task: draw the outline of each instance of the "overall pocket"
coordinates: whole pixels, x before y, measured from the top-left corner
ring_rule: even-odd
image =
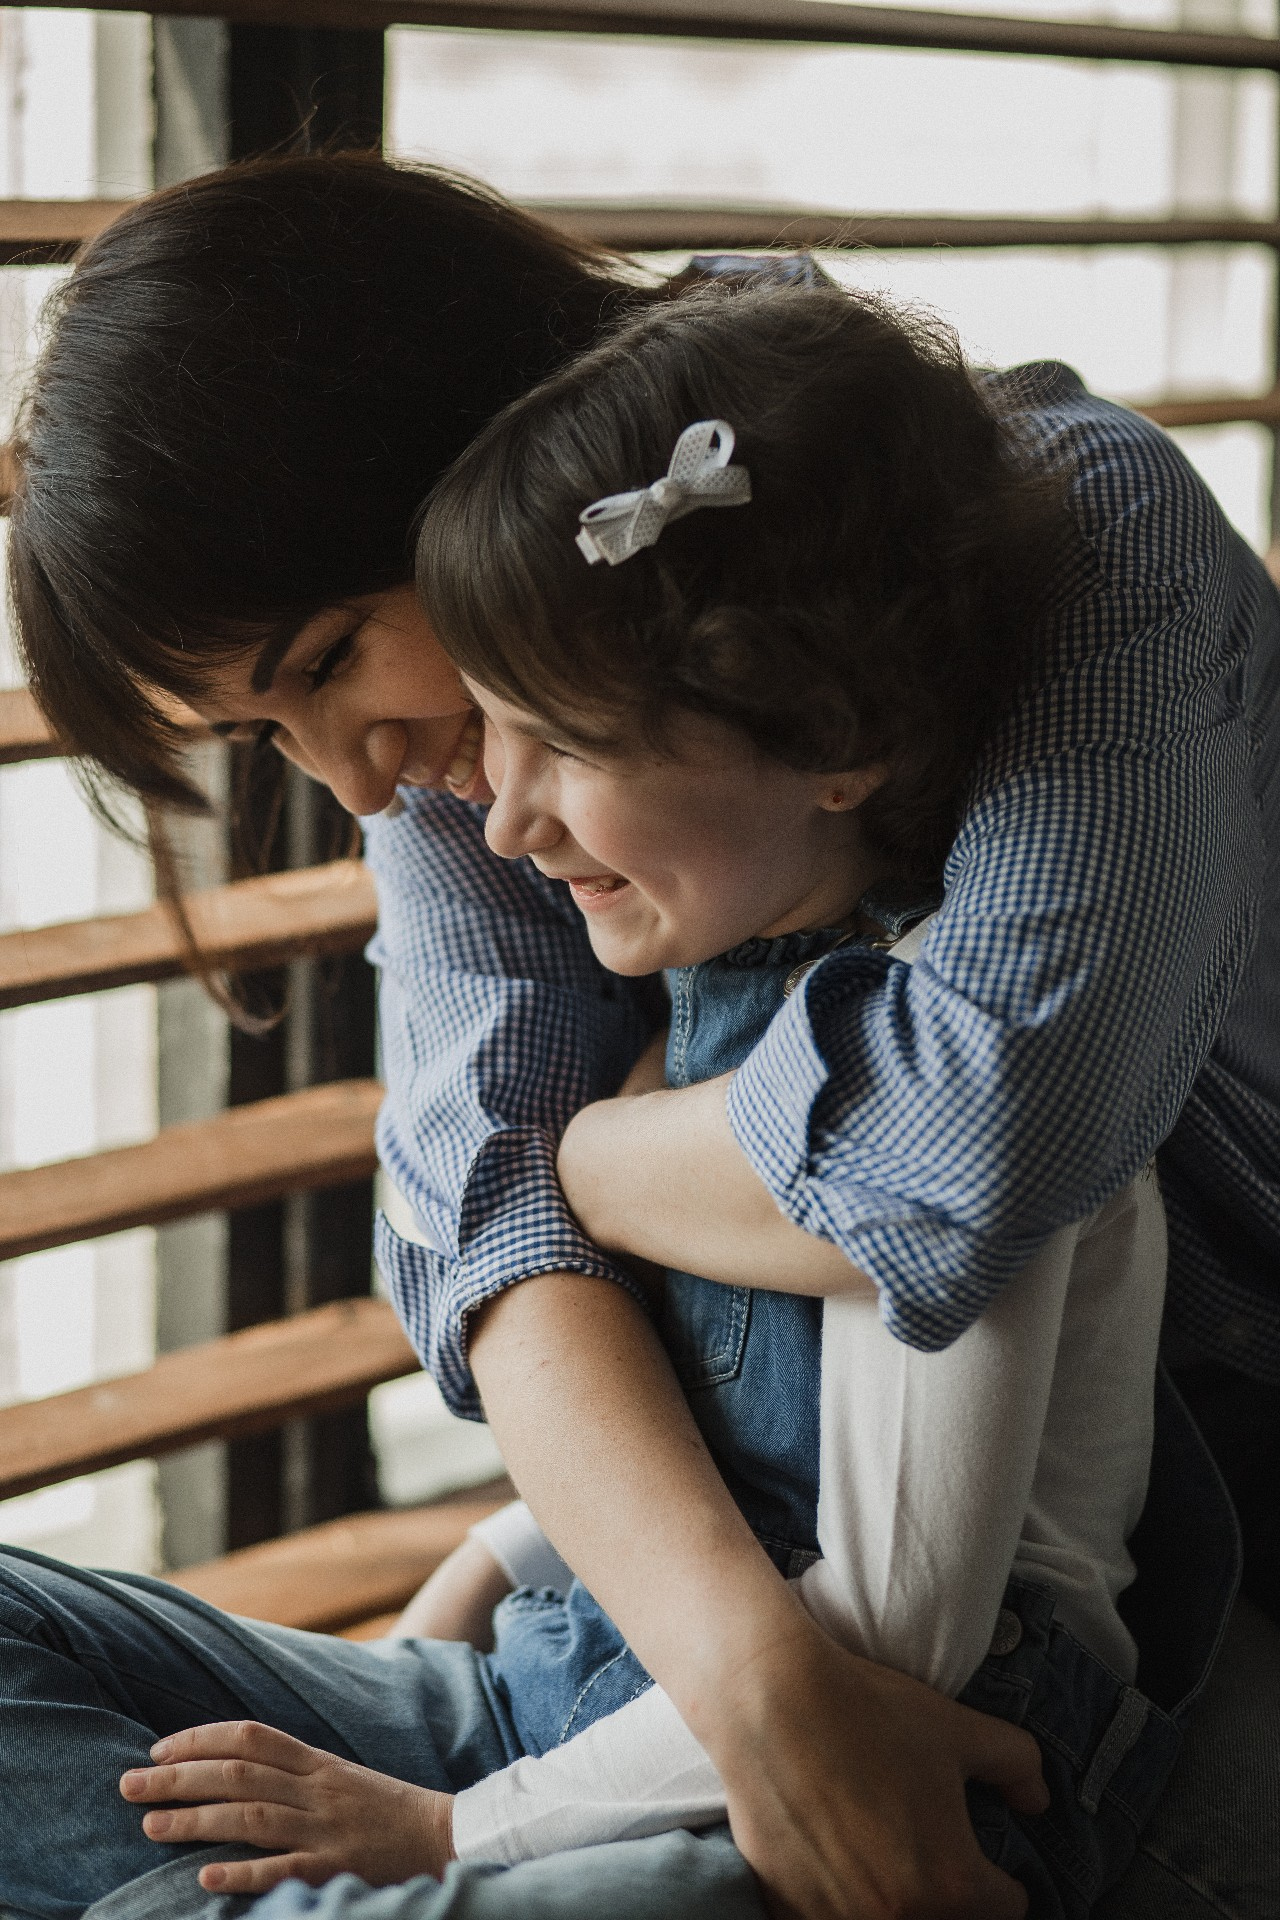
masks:
[[[741,1370],[751,1314],[751,1290],[745,1287],[724,1285],[672,1269],[665,1274],[661,1333],[682,1387],[687,1391],[722,1385],[736,1378]]]

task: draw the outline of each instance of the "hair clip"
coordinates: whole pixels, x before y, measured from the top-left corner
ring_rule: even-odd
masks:
[[[704,507],[737,506],[751,500],[751,480],[746,467],[729,465],[735,441],[734,429],[726,421],[715,419],[693,423],[682,432],[674,448],[667,474],[646,488],[604,497],[582,510],[576,543],[589,563],[620,564],[641,549],[655,544],[667,523]]]

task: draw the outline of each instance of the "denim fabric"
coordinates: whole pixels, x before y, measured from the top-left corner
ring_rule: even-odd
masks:
[[[93,1902],[155,1867],[192,1850],[149,1842],[141,1832],[142,1812],[121,1799],[116,1786],[122,1771],[145,1763],[156,1737],[201,1722],[249,1717],[270,1723],[311,1744],[423,1786],[457,1791],[516,1758],[520,1748],[476,1652],[463,1645],[404,1640],[367,1645],[233,1618],[172,1586],[140,1576],[97,1574],[11,1548],[0,1551],[0,1791],[5,1835],[0,1851],[0,1911],[47,1920],[72,1920]]]
[[[754,1875],[723,1827],[706,1834],[664,1834],[524,1862],[520,1867],[454,1863],[440,1882],[423,1875],[400,1886],[371,1888],[351,1874],[340,1874],[323,1887],[308,1887],[290,1879],[257,1902],[203,1892],[196,1881],[197,1860],[150,1874],[88,1912],[83,1920],[239,1920],[251,1911],[254,1920],[764,1920],[764,1906]]]
[[[339,1875],[318,1891],[291,1880],[258,1901],[202,1893],[196,1880],[197,1862],[153,1873],[90,1911],[84,1920],[240,1920],[248,1912],[257,1920],[765,1920],[764,1906],[753,1875],[723,1827],[699,1836],[679,1833],[597,1847],[505,1868],[476,1863],[451,1865],[442,1884],[424,1875],[399,1886],[373,1890],[352,1875]]]
[[[1171,1779],[1141,1837],[1136,1858],[1117,1887],[1096,1908],[1096,1920],[1275,1920],[1280,1910],[1280,1628],[1243,1599],[1237,1603],[1212,1674],[1190,1720],[1185,1746]]]
[[[1207,1686],[1192,1716],[1185,1747],[1145,1829],[1133,1864],[1094,1910],[1094,1920],[1276,1920],[1280,1861],[1280,1629],[1244,1602],[1238,1602]],[[596,1920],[760,1920],[761,1905],[751,1876],[721,1830],[695,1851],[687,1834],[558,1856],[508,1870],[452,1870],[443,1887],[426,1878],[374,1893],[346,1875],[317,1894],[293,1882],[258,1904],[205,1895],[194,1878],[203,1858],[230,1857],[236,1849],[213,1849],[144,1876],[93,1908],[84,1920],[240,1920],[247,1909],[256,1920]],[[1038,1730],[1049,1719],[1050,1703],[1029,1687],[1027,1724]],[[973,1811],[993,1826],[990,1803]],[[1012,1836],[997,1834],[988,1843],[1013,1846]]]
[[[673,1270],[666,1275],[660,1328],[702,1435],[739,1507],[784,1574],[797,1574],[816,1554],[822,1302],[817,1299],[719,1284]],[[667,1051],[667,1081],[673,1087],[686,1087],[738,1068],[808,967],[843,940],[838,931],[749,940],[721,957],[667,974],[672,1008]]]
[[[736,1502],[784,1575],[796,1575],[816,1557],[822,1307],[818,1300],[721,1284],[673,1270],[666,1275],[659,1327],[699,1428]],[[495,1614],[494,1684],[528,1752],[540,1755],[627,1702],[652,1682],[611,1621],[577,1581],[566,1596],[522,1590],[504,1601]],[[667,1054],[667,1080],[679,1088],[737,1068],[806,968],[846,937],[837,930],[749,940],[722,957],[668,974],[672,1013]]]

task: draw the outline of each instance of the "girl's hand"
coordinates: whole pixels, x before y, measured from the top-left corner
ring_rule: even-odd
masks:
[[[441,1878],[452,1850],[452,1795],[416,1787],[313,1748],[276,1729],[251,1721],[201,1725],[161,1740],[151,1748],[152,1768],[127,1771],[119,1783],[123,1797],[133,1802],[193,1801],[194,1805],[147,1812],[142,1829],[149,1839],[171,1843],[241,1843],[264,1849],[263,1858],[209,1864],[200,1871],[200,1884],[209,1892],[258,1895],[293,1877],[317,1887],[338,1873],[351,1871],[373,1887],[398,1883],[423,1873]]]
[[[512,1581],[479,1539],[467,1538],[446,1558],[408,1604],[392,1630],[392,1634],[468,1643],[481,1652],[491,1652],[494,1644],[492,1617],[495,1607],[512,1589]]]
[[[814,1627],[811,1648],[792,1640],[740,1678],[731,1703],[720,1702],[713,1756],[725,1782],[733,1837],[763,1883],[767,1905],[780,1920],[1022,1920],[1029,1902],[1024,1888],[990,1863],[977,1846],[966,1806],[964,1784],[971,1778],[997,1786],[1015,1812],[1042,1813],[1048,1802],[1036,1743],[1026,1732],[947,1700],[916,1680],[842,1652]]]

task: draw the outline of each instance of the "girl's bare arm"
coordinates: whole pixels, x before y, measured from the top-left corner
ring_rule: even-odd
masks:
[[[738,1145],[728,1122],[725,1100],[731,1074],[682,1089],[624,1090],[624,1096],[583,1107],[570,1123],[560,1146],[558,1169],[563,1190],[583,1229],[600,1247],[731,1284],[823,1296],[868,1291],[874,1284],[834,1246],[788,1221]]]

